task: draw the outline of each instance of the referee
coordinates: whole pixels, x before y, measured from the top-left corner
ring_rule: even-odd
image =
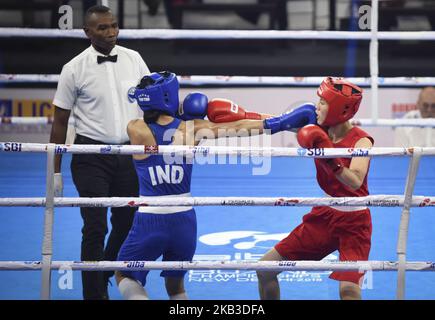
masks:
[[[65,144],[69,117],[72,112],[75,122],[75,144],[127,144],[129,140],[126,129],[128,122],[133,119],[143,118],[137,106],[128,100],[128,89],[135,86],[143,76],[150,73],[148,68],[138,52],[116,45],[119,30],[116,18],[107,6],[93,6],[86,11],[84,30],[91,43],[89,47],[63,66],[53,103],[55,107],[54,121],[50,138],[50,143]],[[119,155],[73,154],[71,164],[72,177],[80,197],[138,197],[138,182],[131,156]],[[119,249],[128,233],[134,216],[135,208],[111,208],[111,231],[105,247],[105,237],[108,231],[107,218],[107,208],[81,208],[81,215],[83,219],[81,250],[81,261],[116,260]],[[82,272],[83,298],[87,300],[108,300],[107,285],[113,272],[89,272]],[[61,171],[61,155],[57,155],[55,163],[55,196],[62,196],[63,186]]]

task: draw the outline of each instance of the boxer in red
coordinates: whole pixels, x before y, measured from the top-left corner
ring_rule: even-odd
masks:
[[[317,206],[304,216],[301,224],[262,257],[261,261],[298,260],[320,260],[338,249],[340,261],[359,260],[368,260],[371,243],[372,228],[370,210],[366,207],[339,207]],[[356,114],[362,99],[362,89],[344,79],[328,77],[321,84],[317,91],[320,100],[316,107],[317,125],[306,125],[297,132],[297,139],[302,148],[371,148],[375,140],[358,127],[353,127],[348,120]],[[315,159],[318,184],[329,197],[360,197],[368,195],[367,175],[370,161],[370,157]],[[361,299],[361,290],[360,285],[363,279],[364,273],[356,271],[334,272],[329,277],[340,282],[340,299]],[[260,299],[280,299],[280,288],[276,272],[261,271],[257,272],[259,284]]]

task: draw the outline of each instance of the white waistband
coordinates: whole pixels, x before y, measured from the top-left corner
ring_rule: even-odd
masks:
[[[193,208],[190,206],[182,206],[160,207],[154,207],[140,206],[142,207],[138,207],[138,212],[146,213],[161,214],[169,214],[181,212],[190,210]],[[191,197],[191,193],[186,193],[182,194],[172,195],[154,196],[150,196],[153,198],[174,197]],[[140,196],[140,198],[144,199],[149,198],[149,196]]]
[[[348,212],[350,212],[357,211],[365,210],[369,207],[363,206],[329,206],[329,207],[339,211]],[[329,195],[325,193],[326,196],[329,197],[333,197]]]
[[[329,206],[329,207],[339,211],[347,212],[351,212],[356,211],[366,210],[368,208],[365,206],[360,206],[356,207],[348,206]]]

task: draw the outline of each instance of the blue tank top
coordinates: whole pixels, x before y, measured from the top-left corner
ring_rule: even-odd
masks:
[[[191,177],[192,169],[192,164],[187,164],[184,157],[169,155],[152,155],[147,158],[142,160],[134,160],[136,171],[138,176],[141,196],[153,196],[174,195],[186,193],[190,192]],[[148,126],[153,134],[158,145],[168,145],[172,143],[173,136],[181,121],[182,120],[174,118],[172,122],[166,125],[160,125],[156,123],[149,123]],[[165,157],[170,159],[165,162]]]

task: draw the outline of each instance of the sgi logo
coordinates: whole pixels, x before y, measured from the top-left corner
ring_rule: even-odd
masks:
[[[307,149],[308,151],[307,155],[310,156],[322,156],[326,155],[324,153],[324,149],[322,148],[316,148],[312,149]]]
[[[9,152],[21,152],[22,144],[20,143],[13,143],[7,142],[3,144],[3,150]]]
[[[306,149],[302,148],[298,148],[297,150],[297,154],[300,156],[305,156],[305,155],[307,151]]]

